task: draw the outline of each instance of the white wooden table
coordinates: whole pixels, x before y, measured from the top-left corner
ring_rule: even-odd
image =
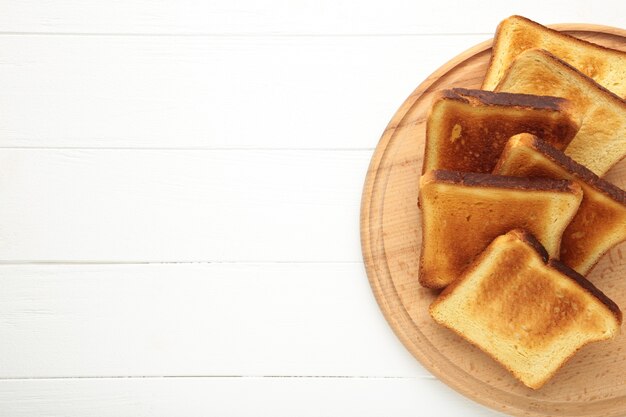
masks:
[[[496,416],[501,415],[461,397],[422,368],[404,349],[384,320],[369,289],[360,254],[358,222],[361,188],[370,156],[385,125],[406,96],[432,71],[463,50],[490,37],[498,21],[515,12],[546,23],[583,22],[625,26],[626,2],[526,0],[513,6],[500,1],[439,0],[426,6],[417,0],[372,1],[136,0],[41,1],[5,0],[0,5],[0,416]]]

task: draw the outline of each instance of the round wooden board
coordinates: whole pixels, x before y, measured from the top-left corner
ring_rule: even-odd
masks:
[[[420,286],[417,281],[421,239],[420,216],[417,206],[418,182],[422,167],[426,117],[434,91],[454,87],[479,88],[486,70],[491,51],[491,40],[475,46],[444,65],[424,81],[401,106],[385,130],[372,159],[366,178],[361,207],[361,237],[363,254],[370,283],[380,307],[391,326],[407,348],[426,368],[451,387],[468,397],[485,405],[512,415],[527,416],[626,416],[626,331],[613,341],[591,344],[582,349],[540,390],[534,391],[522,385],[492,359],[448,330],[437,325],[428,315],[428,306],[437,294]],[[626,307],[626,242],[603,257],[588,278],[619,305]],[[602,26],[578,24],[561,24],[552,27],[570,34],[602,45],[626,51],[626,30]],[[622,188],[626,187],[626,159],[611,170],[606,178]]]

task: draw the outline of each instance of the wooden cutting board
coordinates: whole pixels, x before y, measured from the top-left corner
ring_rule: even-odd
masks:
[[[362,199],[361,218],[362,249],[369,279],[378,303],[390,325],[409,351],[431,372],[458,392],[485,405],[512,415],[527,416],[626,416],[626,329],[616,340],[588,345],[576,354],[542,389],[535,391],[525,387],[489,357],[448,330],[435,324],[428,314],[428,307],[437,293],[419,286],[417,279],[421,237],[420,214],[417,207],[418,181],[422,166],[426,117],[434,91],[453,87],[480,88],[490,55],[492,40],[480,44],[459,55],[433,73],[413,92],[396,113],[385,130],[372,159],[367,175]],[[626,310],[626,243],[611,250],[587,277],[619,305]],[[581,24],[561,24],[553,27],[580,38],[613,48],[626,50],[626,31],[609,27]],[[606,179],[626,189],[626,159],[611,170]]]

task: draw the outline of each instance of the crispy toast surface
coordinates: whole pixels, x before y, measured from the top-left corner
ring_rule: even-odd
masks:
[[[496,238],[465,272],[462,277],[446,288],[432,304],[429,311],[434,320],[453,331],[485,352],[501,364],[526,386],[535,389],[540,388],[581,347],[591,342],[608,339],[618,334],[623,316],[616,304],[583,277],[558,261],[548,260],[547,252],[531,234],[522,230],[514,230]]]
[[[431,288],[443,288],[459,277],[464,269],[481,253],[494,238],[514,228],[523,228],[535,234],[553,257],[558,257],[561,235],[577,211],[582,198],[581,187],[571,181],[536,178],[519,178],[515,177],[441,170],[426,172],[420,179],[419,205],[421,209],[422,233],[419,279],[421,285]]]
[[[570,100],[582,121],[581,126],[577,134],[565,150],[566,154],[598,175],[603,175],[626,155],[626,101],[608,91],[588,77],[544,50],[531,49],[522,53],[511,63],[495,90],[520,93],[541,94],[564,97]]]
[[[507,144],[493,174],[529,177],[540,177],[571,180],[579,184],[583,191],[583,198],[577,213],[563,233],[560,252],[560,260],[581,274],[586,275],[605,253],[612,247],[626,239],[626,192],[597,176],[592,172],[545,142],[530,134],[520,134],[512,137]]]
[[[439,92],[434,100],[427,120],[423,172],[436,169],[454,170],[468,172],[491,173],[508,139],[516,133],[528,132],[543,138],[558,149],[565,149],[579,130],[579,121],[575,120],[571,103],[562,98],[521,94],[501,93],[455,88]]]
[[[526,50],[536,48],[544,49],[566,62],[601,85],[623,98],[626,97],[626,52],[608,48],[579,39],[546,27],[536,22],[520,16],[511,16],[500,23],[496,32],[491,60],[482,88],[488,90],[493,90],[502,78],[506,70],[517,56]]]

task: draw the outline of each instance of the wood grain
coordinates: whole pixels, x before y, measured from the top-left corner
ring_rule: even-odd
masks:
[[[436,325],[429,317],[427,309],[436,294],[419,286],[417,280],[421,233],[417,205],[418,181],[423,155],[425,119],[433,92],[454,86],[476,88],[480,86],[490,54],[490,40],[457,56],[426,79],[402,105],[385,130],[370,165],[363,194],[361,222],[362,248],[371,285],[381,308],[391,326],[410,352],[425,366],[446,383],[463,394],[490,407],[515,415],[540,416],[615,416],[626,414],[626,334],[613,341],[586,346],[558,372],[557,376],[539,391],[532,391],[519,383],[491,359],[450,332]],[[591,274],[590,279],[619,304],[626,305],[626,263],[623,259],[626,245],[622,244],[605,256]],[[607,46],[626,50],[626,30],[588,25],[557,25],[558,29]],[[626,161],[614,168],[607,178],[623,188],[626,183]]]

